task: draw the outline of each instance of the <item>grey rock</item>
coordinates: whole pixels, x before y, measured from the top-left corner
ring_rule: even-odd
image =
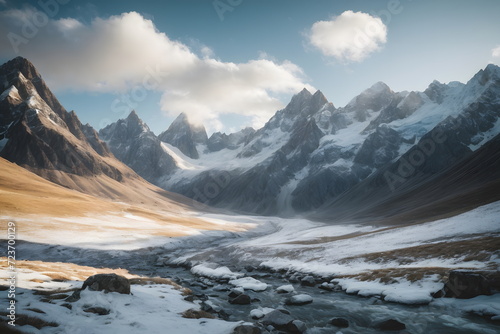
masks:
[[[334,326],[341,328],[345,328],[349,327],[349,322],[347,319],[343,318],[341,318],[337,317],[330,320],[330,324],[331,324]]]
[[[287,325],[294,321],[295,320],[293,317],[278,310],[274,310],[264,316],[261,321],[265,326],[269,326],[270,325],[276,328],[277,329],[282,330],[287,329]]]
[[[229,298],[229,303],[233,304],[242,305],[247,305],[251,303],[251,297],[245,294],[242,294],[230,299]]]
[[[305,286],[309,286],[312,287],[316,285],[316,281],[314,277],[309,275],[308,275],[301,279],[301,285]]]
[[[292,296],[285,301],[285,304],[288,305],[299,306],[309,304],[313,302],[313,298],[310,296],[306,294],[298,294],[300,295],[296,295]]]
[[[375,325],[375,328],[385,331],[391,331],[402,330],[406,329],[406,325],[394,319],[390,319],[383,321]]]
[[[234,328],[232,333],[235,334],[261,334],[262,332],[262,330],[258,327],[250,325],[240,325],[235,328]]]
[[[492,290],[488,281],[485,276],[478,272],[462,270],[454,270],[449,273],[449,276],[444,288],[445,294],[446,297],[450,297],[462,299],[467,299],[476,297],[480,295],[492,295]]]
[[[307,329],[307,327],[305,323],[299,320],[295,320],[293,321],[287,325],[287,331],[290,333],[304,333]]]
[[[108,315],[110,312],[111,311],[107,309],[102,307],[91,307],[87,306],[83,308],[83,311],[89,313],[93,313],[99,315]]]
[[[93,291],[116,292],[122,294],[130,294],[130,283],[128,279],[122,276],[114,274],[98,274],[91,276],[85,280],[81,289],[82,290],[88,288]]]

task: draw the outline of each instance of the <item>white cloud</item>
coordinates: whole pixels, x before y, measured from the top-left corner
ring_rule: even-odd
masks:
[[[214,58],[213,50],[205,46],[200,51],[201,55],[197,55],[187,46],[170,38],[164,33],[157,30],[152,21],[135,12],[131,12],[107,18],[99,18],[86,25],[72,18],[51,20],[24,43],[19,44],[20,55],[32,60],[51,86],[55,88],[102,92],[131,93],[144,87],[162,92],[161,108],[173,116],[185,111],[193,120],[208,121],[215,128],[220,127],[219,115],[233,113],[252,117],[255,122],[261,124],[283,105],[277,96],[284,93],[289,94],[298,92],[304,87],[314,89],[304,82],[302,70],[289,61],[280,62],[264,59],[253,60],[243,63],[224,62]],[[32,9],[0,12],[0,56],[11,57],[16,56],[10,41],[5,37],[8,32],[16,32],[22,37],[23,22],[36,12]]]
[[[498,46],[493,49],[492,50],[492,57],[496,58],[500,58],[500,45]]]
[[[312,45],[320,50],[324,55],[333,57],[342,62],[360,62],[374,52],[380,49],[387,42],[387,28],[384,24],[381,19],[362,12],[345,11],[341,15],[334,17],[329,21],[318,21],[313,24],[308,35],[309,41]]]

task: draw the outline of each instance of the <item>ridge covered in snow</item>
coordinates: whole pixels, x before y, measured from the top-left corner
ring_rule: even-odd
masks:
[[[234,134],[215,133],[208,139],[204,127],[190,125],[186,115],[181,114],[159,138],[164,155],[171,158],[170,165],[151,178],[148,171],[136,171],[158,186],[214,206],[249,213],[271,215],[294,215],[314,210],[334,199],[383,168],[397,161],[431,131],[452,120],[468,119],[466,123],[460,124],[463,134],[453,139],[475,151],[500,132],[499,124],[500,84],[499,67],[490,64],[466,83],[452,82],[445,85],[434,80],[424,92],[394,92],[384,83],[378,82],[355,97],[345,107],[337,108],[319,91],[313,94],[305,89],[295,95],[284,109],[280,110],[259,130],[246,129]],[[143,162],[153,158],[130,153],[125,162],[131,166],[138,161]],[[119,153],[121,146],[108,141],[111,150]],[[215,191],[206,185],[220,179]]]

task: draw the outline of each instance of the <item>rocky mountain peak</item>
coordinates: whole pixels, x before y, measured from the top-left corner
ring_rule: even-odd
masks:
[[[167,175],[177,168],[174,161],[163,149],[160,141],[138,115],[133,109],[126,119],[121,119],[107,126],[99,131],[99,136],[106,141],[114,155],[119,159],[124,162],[140,175],[148,181],[152,181],[161,176]]]
[[[135,138],[139,136],[143,133],[149,133],[150,131],[148,126],[142,121],[134,110],[133,110],[126,119],[121,119],[116,122],[109,125],[105,127],[99,131],[99,136],[104,140],[111,144],[112,146],[116,146],[117,143],[127,142],[131,138]],[[112,152],[120,158],[120,154]]]
[[[27,80],[32,80],[35,78],[41,78],[41,76],[38,72],[35,67],[30,61],[25,58],[19,56],[7,62],[0,67],[2,72],[8,74],[12,74],[17,72],[21,72]]]
[[[319,90],[317,90],[314,94],[311,99],[311,105],[312,109],[316,111],[323,107],[325,104],[329,103],[329,102],[322,92]]]
[[[429,98],[431,100],[439,104],[442,103],[444,96],[444,92],[446,88],[446,85],[436,80],[434,80],[428,87],[424,92]]]
[[[141,121],[135,110],[132,110],[127,117],[127,120],[133,121],[137,121],[137,122]]]
[[[380,81],[374,84],[369,88],[365,91],[377,92],[379,93],[383,92],[387,92],[385,93],[391,92],[391,90],[389,86],[383,82]]]
[[[204,125],[195,125],[189,122],[188,117],[185,113],[181,113],[172,123],[169,128],[158,136],[160,140],[176,147],[187,156],[195,159],[199,159],[199,154],[196,148],[196,144],[207,144],[208,138]]]
[[[144,123],[142,119],[141,120],[135,111],[133,109],[126,119],[127,125],[130,129],[131,128],[135,129],[135,132],[139,133],[144,132],[150,132],[150,130],[148,126]]]
[[[27,168],[36,173],[47,175],[47,178],[64,185],[65,179],[60,177],[59,172],[68,173],[72,175],[85,176],[103,174],[116,180],[121,180],[123,174],[114,166],[108,164],[102,157],[109,157],[110,153],[105,145],[98,137],[96,132],[89,126],[84,126],[80,121],[75,112],[67,112],[48,88],[33,64],[23,57],[18,57],[0,66],[0,83],[7,92],[5,98],[0,107],[0,129],[6,142],[3,146],[0,155],[10,161]]]
[[[193,133],[193,140],[197,143],[205,144],[208,138],[204,125],[191,122],[187,114],[183,112],[176,118],[169,128],[173,130],[177,127],[181,133],[185,131]]]
[[[500,80],[500,67],[497,66],[493,64],[488,64],[484,70],[483,69],[478,72],[471,80],[471,81],[475,80],[479,82],[479,84],[483,86],[490,81],[496,81]]]
[[[311,99],[312,95],[306,88],[303,88],[300,92],[294,95],[291,100],[290,104],[295,104],[297,103],[309,101]]]
[[[350,101],[345,108],[348,111],[357,111],[361,110],[366,111],[378,111],[387,106],[393,99],[395,94],[385,83],[381,82],[377,82],[369,88],[365,90],[360,94]]]

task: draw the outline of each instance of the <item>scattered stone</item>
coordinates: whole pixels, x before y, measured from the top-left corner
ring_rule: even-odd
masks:
[[[85,307],[84,305],[83,311],[89,313],[93,313],[99,315],[108,315],[110,312],[111,311],[107,309],[102,307]]]
[[[189,295],[185,297],[184,296],[184,300],[190,302],[194,302],[195,296],[193,295]]]
[[[216,317],[211,314],[207,312],[202,310],[188,309],[182,313],[182,317],[184,318],[193,319],[197,319],[204,318],[213,319]]]
[[[233,288],[232,290],[231,288],[231,292],[228,295],[229,298],[234,298],[238,296],[243,294],[244,293],[244,289],[242,288]]]
[[[396,330],[402,330],[406,329],[406,328],[405,324],[393,319],[389,319],[379,323],[375,326],[377,329],[389,331]]]
[[[305,294],[298,294],[300,295],[295,295],[286,300],[285,303],[287,305],[292,305],[296,306],[305,305],[313,302],[313,298],[309,295]]]
[[[238,279],[230,280],[229,283],[237,287],[242,288],[246,290],[252,290],[258,292],[264,291],[268,288],[268,284],[262,282],[252,277],[244,277]]]
[[[290,333],[304,333],[307,329],[307,327],[305,323],[299,320],[295,320],[293,321],[287,325],[287,331]]]
[[[213,288],[214,291],[218,291],[223,292],[231,290],[226,286],[224,285],[218,285]]]
[[[232,334],[261,334],[262,332],[260,328],[255,326],[249,325],[240,325],[233,329],[233,331]]]
[[[220,310],[221,312],[221,307],[214,304],[210,301],[205,301],[200,304],[201,310],[211,313],[218,313]]]
[[[255,269],[256,268],[250,265],[247,265],[245,268],[246,271],[249,272],[253,272]]]
[[[195,293],[195,297],[202,301],[204,301],[208,300],[208,296],[205,294],[201,293],[197,293],[196,295]]]
[[[314,277],[310,275],[308,275],[301,279],[301,285],[305,286],[309,286],[312,287],[316,285],[316,281]]]
[[[195,281],[194,281],[189,284],[192,286],[193,286],[201,288],[202,290],[206,290],[208,287],[207,285],[201,282]]]
[[[226,311],[223,309],[222,309],[216,313],[220,316],[218,317],[225,320],[229,320],[230,316],[231,316],[232,312],[228,311]]]
[[[450,271],[448,280],[445,285],[444,290],[446,297],[465,299],[473,298],[480,295],[491,295],[491,290],[487,279],[481,274],[473,271],[461,270]]]
[[[210,280],[206,278],[202,277],[198,280],[200,280],[200,282],[207,286],[214,286],[215,284]]]
[[[98,274],[88,277],[84,283],[81,290],[83,290],[88,287],[90,290],[94,291],[115,292],[123,294],[130,294],[130,283],[128,279],[122,276],[114,274]]]
[[[264,326],[272,333],[274,328],[280,331],[284,331],[287,333],[304,333],[307,329],[306,324],[299,320],[296,320],[288,314],[281,312],[281,310],[274,310],[273,312],[267,313],[261,321]],[[271,328],[268,326],[272,326]]]
[[[335,285],[331,283],[324,282],[319,286],[319,290],[320,289],[327,291],[334,291],[335,287]]]
[[[65,307],[69,309],[70,310],[72,310],[72,305],[68,303],[61,304],[62,307]]]
[[[281,293],[279,294],[286,293],[290,293],[296,290],[294,288],[291,284],[289,285],[285,285],[281,286],[276,289],[277,293]]]
[[[250,315],[251,318],[256,320],[261,319],[267,314],[273,311],[275,309],[263,307],[265,308],[260,307],[260,308],[255,309],[251,310]]]
[[[251,297],[245,294],[241,294],[234,298],[229,299],[229,303],[233,304],[242,305],[247,305],[251,303]]]
[[[331,325],[341,328],[345,328],[349,327],[349,323],[347,319],[338,317],[337,318],[333,318],[330,322]]]
[[[280,310],[275,310],[267,314],[262,318],[262,322],[265,326],[269,326],[270,325],[279,330],[287,330],[287,325],[294,321],[295,319],[289,315],[284,313],[280,312]]]

